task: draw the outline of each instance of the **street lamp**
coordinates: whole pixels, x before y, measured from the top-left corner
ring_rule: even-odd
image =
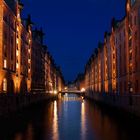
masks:
[[[83,88],[82,87],[81,92],[85,92],[85,88]]]
[[[54,94],[56,95],[58,93],[57,90],[54,90]]]

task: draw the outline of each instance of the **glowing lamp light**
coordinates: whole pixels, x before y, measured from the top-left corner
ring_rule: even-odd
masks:
[[[16,68],[18,69],[19,68],[19,64],[17,62],[16,64]]]
[[[20,14],[18,13],[17,17],[20,18]]]
[[[28,49],[28,53],[32,52],[30,51],[32,50]]]
[[[31,39],[29,39],[29,45],[31,43]]]
[[[54,94],[57,94],[57,90],[54,90]]]
[[[7,68],[7,61],[8,60],[4,59],[4,68]]]
[[[127,3],[127,10],[129,13],[130,9],[130,5],[131,4]]]
[[[19,56],[19,51],[17,49],[16,54],[16,56]]]
[[[19,31],[19,27],[17,27],[17,31]]]
[[[29,67],[28,72],[29,74],[31,71]]]
[[[83,88],[82,87],[81,92],[85,92],[85,88]]]
[[[31,63],[31,59],[28,59],[28,63]]]
[[[50,91],[48,92],[52,94],[53,92],[54,91]]]
[[[19,43],[19,41],[17,37],[16,42],[18,45]]]

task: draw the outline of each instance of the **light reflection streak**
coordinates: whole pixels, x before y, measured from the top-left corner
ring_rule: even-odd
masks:
[[[29,124],[27,128],[26,137],[25,139],[28,140],[33,140],[33,128],[31,124]]]
[[[22,140],[23,138],[21,133],[17,133],[19,134],[16,134],[14,140]]]
[[[86,121],[85,114],[86,116],[85,111],[85,102],[83,101],[81,105],[81,140],[86,140]]]
[[[57,107],[57,101],[54,101],[54,111],[53,124],[53,135],[52,140],[59,140],[59,136],[58,127],[58,120]]]

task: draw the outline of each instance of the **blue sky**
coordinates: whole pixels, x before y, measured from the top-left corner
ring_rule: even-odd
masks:
[[[45,38],[45,42],[48,46],[49,50],[53,56],[57,64],[61,66],[64,76],[66,80],[74,80],[77,74],[84,71],[84,66],[92,53],[94,49],[97,45],[99,41],[103,41],[104,32],[110,29],[111,20],[114,16],[118,19],[123,17],[125,13],[125,0],[21,0],[24,4],[24,8],[23,13],[25,17],[28,13],[31,14],[33,21],[38,28],[42,27],[46,35]]]

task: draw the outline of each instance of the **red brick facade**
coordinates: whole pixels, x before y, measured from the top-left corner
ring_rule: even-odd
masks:
[[[22,5],[19,1],[11,0],[0,0],[0,93],[25,93],[33,91],[41,91],[46,92],[50,90],[53,91],[58,89],[58,85],[59,85],[58,81],[62,81],[63,76],[59,73],[58,75],[57,69],[51,60],[50,57],[47,57],[48,54],[43,43],[43,34],[42,30],[35,29],[33,32],[32,27],[32,23],[31,18],[29,15],[26,20],[23,21],[21,18],[21,12],[23,8],[23,3]],[[47,82],[50,77],[51,77],[52,85],[52,89],[47,88]],[[55,80],[58,76],[61,80]],[[47,66],[46,62],[50,63]],[[65,83],[63,82],[60,84],[62,85]]]
[[[121,95],[128,94],[139,94],[140,92],[140,66],[139,62],[140,58],[140,1],[138,0],[132,0],[134,1],[127,0],[126,3],[126,16],[121,20],[112,19],[112,29],[110,33],[106,32],[104,38],[104,42],[99,44],[98,48],[96,49],[91,57],[88,62],[85,69],[85,87],[87,91],[91,91],[99,93],[103,93],[123,94]]]

